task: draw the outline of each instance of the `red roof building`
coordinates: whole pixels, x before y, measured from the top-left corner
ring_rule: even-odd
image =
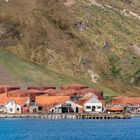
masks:
[[[88,88],[88,86],[81,84],[66,84],[68,85],[64,85],[60,88],[63,90],[66,90],[70,89],[79,90],[83,89]]]
[[[57,90],[55,89],[49,89],[42,91],[49,96],[55,96],[59,95]]]
[[[33,89],[30,89],[28,90],[18,90],[10,91],[6,93],[7,97],[22,97],[20,98],[25,97],[29,97],[31,102],[34,102],[35,101],[35,97],[38,96],[45,94],[47,93]]]
[[[65,90],[59,90],[58,95],[63,96],[73,96],[78,95],[79,91],[75,89],[69,89]]]
[[[18,86],[4,85],[0,85],[0,93],[2,93],[16,90],[20,90],[20,87]]]
[[[136,98],[122,96],[118,96],[120,97],[116,97],[112,99],[112,104],[119,105],[125,105],[123,106],[128,105],[140,105],[140,97],[134,97]]]
[[[55,86],[47,85],[45,86],[31,86],[27,87],[28,91],[29,89],[33,89],[37,90],[42,91],[50,89],[56,89],[56,87]]]
[[[27,102],[28,100],[29,102],[29,98],[27,97],[7,97],[6,94],[1,94],[0,97],[0,105],[4,105],[8,103],[9,101],[13,100],[14,101],[21,106],[24,106]]]
[[[120,105],[110,105],[112,106],[107,106],[106,110],[110,112],[123,112],[124,111],[124,107]]]
[[[64,102],[71,99],[70,98],[69,96],[46,96],[42,95],[44,96],[36,96],[36,103],[40,106],[44,106],[51,107],[57,104],[63,103]]]

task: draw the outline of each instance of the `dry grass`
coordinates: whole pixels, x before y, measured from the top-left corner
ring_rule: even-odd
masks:
[[[2,55],[7,63],[6,67],[13,73],[18,75],[22,80],[28,83],[42,83],[47,82],[60,84],[75,81],[83,82],[91,85],[87,71],[89,68],[100,75],[104,85],[113,89],[121,93],[123,92],[121,85],[116,82],[114,86],[106,85],[106,80],[111,79],[116,80],[116,78],[128,84],[134,78],[132,85],[139,84],[140,72],[139,74],[140,67],[139,63],[140,59],[131,48],[131,44],[140,45],[139,35],[140,33],[140,22],[135,19],[126,17],[115,11],[106,8],[102,9],[101,7],[88,5],[83,2],[83,0],[71,7],[64,7],[64,0],[29,0],[31,1],[23,0],[22,1],[16,0],[11,0],[7,3],[1,0],[0,3],[0,27],[4,32],[0,37],[3,43],[0,42],[0,46],[5,46],[9,51],[22,58],[29,63],[21,62],[18,57],[12,61],[8,62],[7,54]],[[119,7],[120,9],[125,7],[133,11],[136,7],[136,12],[139,12],[137,4],[139,4],[138,1],[132,5],[119,1],[115,1],[115,5],[113,0],[105,0],[101,3]],[[77,22],[83,22],[87,27],[80,31],[76,24]],[[103,49],[105,44],[109,43],[110,49]],[[88,64],[83,64],[83,60],[87,60]],[[29,64],[30,62],[36,65]],[[17,64],[14,63],[16,60]],[[63,76],[68,75],[70,76]],[[77,78],[70,78],[75,77]],[[87,79],[89,80],[82,80]]]

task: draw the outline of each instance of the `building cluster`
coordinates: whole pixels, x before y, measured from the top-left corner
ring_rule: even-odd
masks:
[[[21,90],[20,87],[13,86],[7,85],[0,85],[0,113],[35,113],[39,112],[46,113],[44,112],[53,113],[72,113],[93,112],[102,112],[104,107],[104,105],[103,92],[97,90],[93,88],[88,88],[90,87],[80,84],[68,84],[68,85],[61,86],[59,90],[55,88],[57,87],[51,86],[33,86],[29,87],[28,86],[26,90]]]
[[[103,92],[98,90],[94,88],[90,88],[87,86],[80,84],[69,84],[61,86],[59,90],[58,88],[57,90],[55,86],[31,86],[26,88],[28,89],[24,90],[21,90],[20,87],[16,86],[4,85],[0,85],[0,113],[84,113],[100,113],[105,112],[110,113],[115,112],[120,113],[125,112],[135,114],[140,113],[140,98],[120,97],[116,97],[112,99],[112,103],[106,105],[104,99]]]

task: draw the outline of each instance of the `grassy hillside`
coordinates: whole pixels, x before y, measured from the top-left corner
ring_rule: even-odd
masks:
[[[131,78],[136,78],[134,83],[138,83],[138,79],[135,77],[140,77],[140,56],[135,53],[133,46],[137,44],[139,48],[140,40],[139,41],[140,28],[140,22],[136,19],[130,18],[123,15],[118,12],[113,11],[112,9],[99,7],[100,6],[93,5],[87,8],[86,4],[82,6],[80,2],[76,7],[77,11],[77,15],[83,23],[87,24],[87,29],[82,31],[82,34],[92,42],[96,44],[102,51],[108,59],[110,63],[108,66],[109,70],[105,75],[105,76],[109,77],[113,77],[131,82]]]
[[[4,66],[8,71],[12,75],[16,78],[17,81],[15,81],[16,85],[18,82],[19,86],[20,84],[24,85],[33,84],[53,84],[57,86],[59,86],[63,84],[75,82],[73,83],[83,83],[91,86],[95,86],[91,82],[85,79],[80,79],[67,76],[63,75],[63,74],[61,75],[45,68],[35,65],[28,63],[22,59],[17,57],[16,56],[1,48],[0,49],[0,65]],[[4,81],[2,82],[7,82],[5,81]]]
[[[14,82],[10,80],[11,78],[12,77],[8,77],[9,79],[9,81],[4,81],[8,79],[2,77],[1,68],[0,71],[0,76],[1,74],[0,80],[2,79],[3,81],[2,85],[3,84],[5,83],[8,84],[19,85],[24,88],[27,86],[32,85],[39,85],[52,84],[58,87],[64,84],[71,83],[80,83],[85,84],[91,87],[95,87],[105,91],[104,92],[105,96],[115,96],[120,94],[108,88],[102,87],[99,86],[99,87],[88,80],[86,79],[80,79],[63,75],[61,75],[45,68],[37,66],[27,62],[20,58],[19,58],[12,54],[2,48],[0,48],[0,66],[4,66],[4,67],[6,71],[4,72],[8,75],[10,75],[14,77]],[[7,73],[6,72],[7,70]]]
[[[124,9],[131,10],[133,12],[140,14],[140,7],[139,9],[140,5],[140,1],[138,0],[115,0],[117,1],[111,0],[98,0],[96,1],[103,3],[101,4],[106,4],[114,7],[115,8]]]

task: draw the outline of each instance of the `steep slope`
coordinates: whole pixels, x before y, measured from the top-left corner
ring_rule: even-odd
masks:
[[[131,86],[140,86],[140,54],[139,52],[140,40],[139,36],[140,32],[140,20],[129,11],[139,14],[139,4],[138,0],[133,1],[131,0],[120,0],[116,1],[112,0],[58,0],[21,0],[23,1],[15,0],[10,0],[7,4],[4,0],[0,0],[0,46],[4,47],[14,54],[18,55],[26,60],[38,65],[48,68],[58,73],[73,76],[90,80],[94,82],[98,81],[100,85],[109,87],[122,93],[123,89],[127,90],[126,85],[131,88]],[[110,81],[115,81],[113,87]],[[118,83],[123,83],[125,87],[123,87]],[[137,88],[132,91],[138,93]]]
[[[85,79],[80,79],[63,75],[63,74],[56,73],[48,69],[34,65],[23,60],[24,59],[19,58],[5,50],[0,48],[0,84],[15,84],[20,85],[23,87],[31,85],[43,84],[53,84],[57,86],[68,83],[81,83],[86,84],[90,86],[93,86],[93,84],[89,81]]]
[[[82,37],[78,31],[73,27],[76,20],[75,15],[71,14],[63,4],[63,1],[61,0],[58,2],[54,0],[50,2],[51,1],[43,1],[36,2],[36,6],[33,5],[28,12],[28,7],[25,9],[23,8],[27,6],[26,3],[27,2],[29,6],[31,2],[35,2],[33,0],[29,2],[25,1],[24,3],[20,3],[20,1],[12,0],[7,3],[2,3],[2,7],[0,12],[3,18],[1,18],[2,23],[6,24],[6,32],[9,32],[5,35],[6,40],[8,38],[14,45],[9,49],[27,59],[33,62],[44,66],[45,65],[50,68],[56,71],[60,72],[60,71],[67,74],[76,75],[77,73],[82,74],[86,74],[87,72],[83,65],[84,61],[90,61],[88,57],[93,60],[97,57],[104,60],[104,58],[97,49],[93,47],[94,45],[90,43],[88,39]],[[93,52],[89,50],[92,46]],[[15,8],[21,6],[21,8],[17,9]],[[100,55],[94,56],[95,53]],[[95,66],[93,62],[91,63]],[[100,59],[96,59],[97,61]],[[23,16],[26,15],[26,17]]]
[[[112,76],[116,78],[126,80],[130,80],[130,83],[136,83],[138,84],[140,73],[140,55],[138,54],[139,50],[139,46],[140,22],[137,18],[132,17],[132,18],[125,16],[119,11],[113,10],[113,8],[107,7],[103,5],[97,5],[97,3],[89,7],[89,6],[79,3],[79,5],[76,5],[77,13],[76,11],[77,16],[79,16],[82,22],[87,24],[87,29],[82,31],[83,35],[87,38],[89,38],[91,42],[96,43],[96,44],[102,51],[111,63],[108,66],[110,65],[109,71],[104,74],[108,77],[112,77]]]
[[[104,5],[108,5],[121,10],[126,9],[127,11],[131,11],[135,13],[140,14],[140,10],[139,6],[140,8],[140,4],[139,0],[98,0],[98,2],[102,3]]]

